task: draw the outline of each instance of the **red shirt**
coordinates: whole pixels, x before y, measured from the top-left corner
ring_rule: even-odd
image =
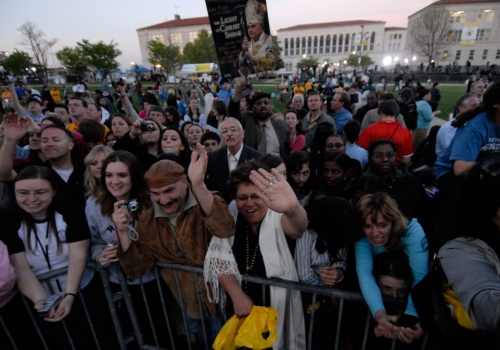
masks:
[[[397,153],[396,158],[396,163],[400,162],[403,156],[411,156],[413,153],[413,141],[411,132],[396,121],[380,121],[367,127],[362,133],[357,143],[357,144],[367,150],[372,142],[379,139],[388,139],[392,141],[396,144],[396,149]]]

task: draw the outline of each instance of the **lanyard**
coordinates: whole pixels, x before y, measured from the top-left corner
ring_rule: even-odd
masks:
[[[37,242],[40,246],[40,248],[45,259],[47,263],[49,270],[52,270],[51,263],[50,265],[49,250],[49,222],[47,222],[46,231],[46,240],[45,249],[44,251],[43,246],[38,236],[37,232],[35,232],[35,235]]]

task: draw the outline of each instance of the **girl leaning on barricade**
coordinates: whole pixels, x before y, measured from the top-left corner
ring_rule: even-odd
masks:
[[[60,321],[64,319],[76,348],[96,348],[95,340],[99,342],[101,348],[114,348],[117,344],[111,319],[99,275],[85,267],[87,258],[90,234],[83,210],[77,203],[62,200],[58,197],[55,173],[48,167],[30,166],[19,172],[14,181],[14,190],[16,202],[12,211],[3,221],[2,238],[8,247],[11,261],[17,275],[17,288],[32,302],[37,314],[35,318],[50,349],[66,349],[70,347],[64,328]],[[68,272],[41,283],[36,276],[62,268],[67,268]],[[92,335],[79,292],[80,289],[97,335],[97,340]],[[47,307],[46,300],[55,293],[60,293],[62,297],[56,307]]]
[[[121,215],[127,215],[133,236],[137,234],[133,231],[142,212],[151,207],[151,202],[148,189],[143,177],[143,171],[137,159],[130,153],[126,151],[116,151],[107,155],[102,164],[99,185],[99,189],[94,190],[97,196],[88,198],[85,210],[91,235],[91,258],[102,268],[106,269],[109,276],[111,288],[113,293],[121,291],[119,274],[124,278],[133,303],[136,316],[147,344],[154,344],[153,328],[155,329],[161,347],[166,347],[169,343],[168,332],[166,332],[166,324],[162,314],[161,303],[154,274],[150,272],[134,281],[129,280],[123,275],[117,258],[118,236],[112,217],[115,202],[119,202],[123,207],[119,211]],[[130,316],[125,310],[125,303],[122,299],[118,304],[118,310],[123,329],[125,334],[131,331]],[[141,281],[144,287],[153,320],[154,327],[150,325],[140,286]],[[165,292],[167,287],[163,285]]]
[[[363,196],[356,204],[356,209],[363,234],[361,239],[355,244],[356,268],[362,294],[377,324],[376,329],[376,335],[391,339],[397,339],[408,344],[424,335],[419,323],[412,325],[398,323],[398,316],[388,315],[382,299],[383,294],[372,273],[374,259],[381,253],[396,250],[403,251],[408,257],[414,280],[413,285],[419,282],[428,272],[428,253],[427,240],[423,230],[419,223],[414,219],[405,218],[399,210],[396,201],[383,192]],[[410,297],[404,315],[419,317]]]

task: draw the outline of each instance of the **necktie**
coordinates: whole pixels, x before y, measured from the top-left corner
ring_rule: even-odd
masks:
[[[262,129],[260,141],[258,147],[258,151],[263,155],[267,154],[267,143],[266,128],[266,124],[262,124]]]

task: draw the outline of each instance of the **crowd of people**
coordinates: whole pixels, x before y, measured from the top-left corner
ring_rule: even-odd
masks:
[[[436,84],[430,89],[405,86],[396,95],[389,93],[384,80],[375,86],[355,79],[350,87],[316,88],[313,82],[297,83],[290,97],[288,86],[280,86],[285,113],[275,113],[271,94],[253,89],[242,72],[231,81],[219,79],[217,93],[191,81],[158,96],[154,88],[134,87],[143,110],[134,108],[132,90],[121,81],[94,91],[94,100],[84,84],[55,100],[49,87],[43,95],[9,84],[10,101],[0,127],[0,207],[2,227],[0,235],[0,338],[4,345],[8,328],[20,348],[43,348],[20,294],[25,295],[34,311],[42,310],[51,294],[62,293],[62,301],[41,317],[34,316],[50,349],[68,348],[63,319],[77,348],[95,348],[94,337],[106,350],[118,347],[100,276],[85,265],[91,260],[108,273],[112,293],[120,292],[120,274],[124,273],[134,310],[146,342],[168,348],[177,334],[167,333],[158,284],[172,307],[176,308],[200,349],[221,330],[221,315],[216,303],[223,303],[227,315],[248,316],[254,306],[272,306],[278,311],[278,338],[273,348],[306,349],[308,335],[312,337],[313,349],[330,349],[337,336],[346,347],[361,348],[367,309],[373,316],[368,337],[368,348],[380,348],[395,340],[401,348],[420,348],[426,331],[430,334],[427,346],[478,346],[485,340],[499,343],[500,310],[500,82],[477,81],[457,100],[451,121],[440,127],[429,127],[442,97]],[[449,320],[461,330],[450,340],[433,328],[425,329],[419,319],[434,306],[429,302],[423,311],[411,291],[429,274],[433,254],[439,255],[446,284],[463,312]],[[345,304],[341,333],[335,334],[340,300],[325,296],[314,300],[310,294],[250,282],[248,276],[273,278],[361,293],[368,306],[355,302]],[[203,265],[204,275],[162,268],[160,281],[155,279],[155,262]],[[67,273],[42,283],[36,276],[67,266]],[[132,329],[129,315],[121,309],[119,317],[125,332]],[[312,308],[316,314],[313,334],[309,334]],[[86,318],[87,311],[95,326],[91,331]]]

